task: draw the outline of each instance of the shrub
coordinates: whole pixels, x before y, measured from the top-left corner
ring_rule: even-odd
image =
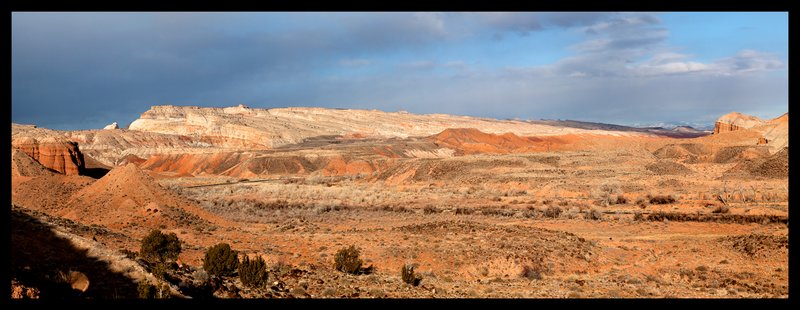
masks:
[[[719,205],[721,206],[717,206],[712,212],[712,213],[725,214],[730,212],[730,210],[727,206],[723,205]]]
[[[127,258],[130,259],[135,260],[139,253],[125,249],[121,249],[120,252],[121,253]]]
[[[424,214],[432,214],[439,213],[439,209],[431,205],[428,205],[423,208]]]
[[[139,282],[138,287],[138,297],[144,299],[154,299],[158,298],[160,299],[169,298],[171,295],[168,287],[165,283],[157,286],[153,285],[146,279]]]
[[[353,244],[349,247],[340,249],[335,255],[335,262],[334,266],[336,270],[352,274],[357,274],[360,272],[363,261],[359,258],[360,252]]]
[[[266,262],[259,256],[252,260],[247,256],[245,255],[238,268],[240,280],[246,286],[253,288],[262,288],[267,286],[268,282],[268,274]]]
[[[649,202],[652,204],[665,204],[674,203],[677,201],[676,200],[673,196],[669,195],[665,196],[660,195],[658,196],[653,196],[649,197]]]
[[[586,213],[585,216],[586,219],[595,220],[601,220],[602,218],[602,214],[601,212],[594,209],[592,209],[592,210]]]
[[[628,199],[623,195],[618,195],[615,202],[617,204],[626,204],[628,203]]]
[[[421,278],[415,275],[414,268],[414,266],[409,264],[405,264],[401,269],[401,277],[404,283],[410,284],[414,286],[418,286],[421,280]]]
[[[640,198],[638,199],[637,199],[636,203],[640,208],[645,209],[647,207],[647,203],[645,199],[641,198]]]
[[[139,282],[138,287],[138,294],[139,298],[146,299],[151,299],[155,298],[155,288],[154,286],[150,284],[150,282],[146,280],[143,280]]]
[[[460,215],[467,215],[475,213],[473,212],[475,211],[471,208],[467,208],[459,207],[455,209],[455,214]]]
[[[633,220],[636,221],[644,221],[645,219],[645,218],[641,212],[635,212],[634,215]]]
[[[226,243],[220,243],[209,248],[205,255],[203,262],[203,269],[211,275],[222,276],[232,276],[238,267],[239,263],[238,256],[238,252],[231,250],[230,245]]]
[[[529,279],[541,280],[542,279],[543,269],[538,265],[524,265],[520,274],[521,277]]]
[[[176,260],[181,251],[181,245],[175,233],[164,234],[159,230],[152,230],[146,237],[142,239],[140,254],[144,259],[152,263],[163,263],[169,260]]]
[[[561,208],[557,206],[551,206],[548,206],[544,212],[544,216],[547,217],[554,218],[558,218],[561,214],[563,212]]]

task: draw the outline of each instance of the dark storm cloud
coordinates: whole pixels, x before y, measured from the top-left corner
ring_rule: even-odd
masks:
[[[785,103],[787,85],[785,75],[763,74],[784,69],[787,65],[774,55],[753,50],[703,63],[669,49],[665,42],[669,34],[656,15],[632,13],[394,13],[368,14],[344,13],[251,14],[177,13],[13,13],[12,18],[12,121],[60,129],[98,128],[115,121],[125,125],[153,105],[164,104],[211,106],[229,106],[242,103],[257,107],[296,106],[350,107],[393,111],[402,109],[418,113],[443,113],[508,118],[563,118],[630,121],[664,121],[663,115],[690,117],[701,105],[709,115],[720,115],[759,102]],[[413,56],[417,50],[466,39],[487,38],[486,45],[491,37],[522,35],[535,40],[535,33],[557,28],[586,36],[583,41],[568,49],[572,54],[548,65],[493,68],[480,65],[480,59],[393,59],[382,56],[403,52]],[[620,115],[629,115],[631,120],[620,119]]]

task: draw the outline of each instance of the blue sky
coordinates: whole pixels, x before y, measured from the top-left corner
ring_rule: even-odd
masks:
[[[788,111],[788,12],[574,13],[188,13],[12,13],[12,121],[65,130],[98,128],[115,121],[125,126],[153,105],[230,106],[240,104],[261,108],[300,106],[372,109],[526,119],[568,119],[623,124],[687,123],[706,126],[725,113],[737,111],[769,119]]]

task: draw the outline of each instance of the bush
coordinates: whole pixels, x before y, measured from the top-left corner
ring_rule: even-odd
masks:
[[[164,234],[159,230],[152,230],[146,237],[142,239],[140,254],[146,261],[153,263],[164,263],[170,260],[176,260],[181,251],[181,245],[175,233]]]
[[[222,276],[232,276],[238,267],[239,263],[237,251],[233,251],[227,243],[220,243],[209,248],[205,255],[203,262],[203,269],[211,275]]]
[[[636,221],[644,221],[645,219],[645,218],[641,212],[635,212],[634,215],[633,220]]]
[[[139,298],[146,299],[151,299],[155,298],[155,288],[154,286],[150,284],[150,282],[146,280],[143,280],[139,282],[138,287],[138,294]]]
[[[717,206],[712,212],[712,213],[719,214],[725,214],[730,212],[730,210],[727,206],[723,205],[719,205],[721,206]]]
[[[674,203],[677,201],[676,200],[673,196],[669,195],[667,196],[655,196],[649,197],[649,200],[651,204],[665,204]]]
[[[521,277],[529,279],[542,280],[542,276],[544,269],[537,265],[534,266],[532,265],[524,265],[520,274]]]
[[[474,213],[474,209],[470,208],[457,207],[455,211],[455,214],[460,215],[467,215],[472,214]]]
[[[637,199],[636,203],[640,208],[645,209],[647,207],[647,203],[644,198],[641,198]]]
[[[418,286],[421,280],[421,278],[415,275],[414,268],[414,266],[409,264],[405,264],[401,269],[401,277],[404,283],[410,284],[414,286]]]
[[[248,256],[244,256],[244,257],[240,264],[238,269],[241,282],[246,286],[253,288],[262,288],[268,286],[268,275],[266,262],[259,256],[252,260],[250,260]]]
[[[360,272],[363,261],[359,258],[360,252],[354,245],[347,248],[343,248],[338,251],[335,256],[335,269],[344,272],[352,274],[357,274]]]
[[[628,203],[628,199],[623,195],[618,195],[615,202],[617,204],[626,204]]]
[[[169,288],[166,284],[162,284],[158,286],[153,285],[146,279],[139,282],[138,287],[138,294],[139,298],[146,299],[154,299],[158,298],[161,299],[168,298],[171,296]]]
[[[585,214],[585,219],[596,220],[601,220],[602,218],[602,214],[601,212],[594,209],[593,209]]]
[[[563,212],[561,208],[557,206],[552,206],[551,204],[544,212],[544,216],[547,217],[554,218],[558,218],[561,214]]]
[[[439,213],[439,209],[431,205],[426,205],[423,210],[424,214],[432,214]]]

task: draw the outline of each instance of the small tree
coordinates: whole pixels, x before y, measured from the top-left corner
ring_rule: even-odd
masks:
[[[249,287],[256,288],[261,288],[267,286],[268,282],[268,275],[266,262],[259,256],[252,260],[250,260],[248,256],[245,255],[239,266],[239,277],[243,284]]]
[[[205,271],[212,275],[221,276],[232,276],[238,267],[239,266],[238,253],[237,251],[233,251],[227,243],[220,243],[209,248],[205,255],[203,262],[203,267]]]
[[[352,274],[357,274],[360,272],[363,261],[359,257],[360,253],[358,249],[353,245],[347,248],[343,248],[338,251],[335,256],[335,262],[334,266],[336,270]]]
[[[142,241],[140,255],[146,260],[152,263],[164,263],[170,260],[176,260],[181,251],[181,245],[175,233],[164,234],[159,230],[152,230]]]

